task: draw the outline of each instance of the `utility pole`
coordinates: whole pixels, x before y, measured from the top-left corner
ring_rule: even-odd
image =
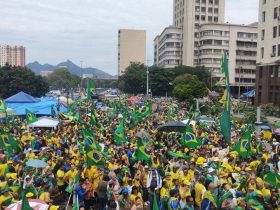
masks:
[[[83,67],[83,62],[81,59],[80,61],[81,74],[81,78],[80,91],[81,94],[82,90],[82,84],[83,80],[82,75],[83,71],[82,73]]]
[[[146,71],[147,75],[146,78],[147,79],[146,86],[147,84],[146,89],[146,95],[149,96],[149,69],[148,64],[149,60],[147,58],[147,67]]]

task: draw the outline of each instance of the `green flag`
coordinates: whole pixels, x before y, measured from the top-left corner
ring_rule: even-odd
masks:
[[[94,134],[88,130],[87,129],[83,129],[83,131],[82,131],[85,142],[86,145],[87,143],[90,147],[91,148],[95,150],[101,151],[101,147],[98,142],[97,142],[95,138],[95,134]]]
[[[87,99],[90,99],[92,97],[94,89],[95,89],[95,85],[93,81],[90,79],[88,79],[87,82]]]
[[[174,120],[173,119],[173,116],[175,112],[175,109],[172,107],[170,107],[167,113],[168,119],[170,121]]]
[[[118,145],[126,141],[125,134],[125,130],[124,119],[122,119],[120,123],[116,129],[114,133],[114,139],[117,145]]]
[[[251,135],[251,131],[246,131],[242,136],[242,137],[239,141],[235,146],[234,149],[241,157],[245,159],[251,156],[252,154],[252,144]]]
[[[29,124],[37,121],[38,120],[34,113],[33,114],[30,110],[26,109],[25,110],[26,114],[26,118],[27,124]]]
[[[270,172],[264,175],[264,181],[267,182],[273,186],[277,188],[280,188],[280,175],[276,173],[272,172]]]
[[[73,206],[72,210],[79,210],[79,202],[78,195],[76,195],[73,205]]]
[[[105,162],[103,160],[103,156],[101,152],[101,151],[94,149],[86,142],[85,148],[86,152],[86,160],[87,166],[95,166],[104,167]]]
[[[22,196],[22,201],[21,210],[32,210],[34,209],[30,206],[27,198],[25,192],[24,192]]]
[[[51,105],[51,116],[54,117],[55,117],[56,113],[54,109],[54,105]]]
[[[231,132],[230,113],[230,92],[229,79],[228,64],[228,60],[226,54],[224,53],[221,64],[221,70],[224,74],[225,72],[226,86],[226,98],[224,110],[220,119],[221,130],[224,137],[228,144],[230,144],[231,140]]]
[[[170,150],[166,152],[171,156],[175,158],[182,158],[187,159],[191,157],[186,155],[181,151],[175,152],[174,152]]]
[[[137,141],[137,150],[135,151],[133,159],[136,160],[143,160],[149,162],[151,162],[151,158],[150,155],[149,155],[146,153],[144,143],[143,143],[141,138],[138,138]]]
[[[7,109],[6,104],[4,100],[5,99],[0,99],[0,111],[2,111],[6,112]]]
[[[157,199],[156,192],[154,192],[153,205],[153,209],[151,210],[159,210],[158,202]]]
[[[181,143],[185,146],[189,148],[194,148],[192,149],[196,148],[201,145],[201,141],[197,139],[194,133],[188,124],[187,126],[186,124],[186,128],[184,136],[183,134],[183,139],[181,139]]]
[[[79,176],[80,175],[76,174],[73,179],[68,185],[65,190],[66,192],[71,193],[74,191],[74,187],[75,188],[79,181]]]
[[[14,150],[18,150],[20,148],[18,142],[11,136],[7,133],[5,132],[1,132],[0,135],[0,147],[9,151],[10,152],[12,152]]]
[[[63,112],[59,111],[58,114],[59,119],[64,120],[68,120],[73,121],[74,119],[74,117],[69,115],[64,114]]]

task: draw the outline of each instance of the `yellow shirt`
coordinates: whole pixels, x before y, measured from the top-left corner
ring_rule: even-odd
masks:
[[[35,155],[36,156],[33,152],[30,152],[26,153],[26,158],[29,159],[35,159]]]
[[[198,207],[200,208],[202,200],[202,195],[203,197],[204,192],[206,192],[206,188],[200,183],[196,183],[195,186],[195,201]]]
[[[77,170],[72,171],[74,170],[70,170],[64,175],[64,179],[66,179],[66,182],[69,183],[73,180],[74,176],[77,174]]]
[[[4,176],[4,174],[7,170],[8,168],[8,164],[0,164],[0,176]]]
[[[59,186],[63,186],[64,184],[63,178],[65,174],[64,171],[59,169],[57,172],[57,185]]]
[[[13,198],[12,195],[9,194],[8,196],[1,195],[0,198],[0,205],[3,209],[3,207],[8,207],[6,206],[2,206],[3,202],[7,201],[8,199]]]
[[[44,192],[40,195],[39,199],[45,201],[46,202],[50,202],[50,193],[48,192]]]
[[[169,197],[169,190],[167,188],[163,187],[160,189],[160,198]]]
[[[181,198],[185,200],[187,196],[191,196],[190,188],[186,189],[185,189],[182,187],[179,188],[179,193],[181,197]]]
[[[132,194],[130,195],[130,199],[134,204],[135,202],[136,197],[138,197],[142,200],[143,200],[142,197],[141,193],[139,192],[138,191],[137,195]]]

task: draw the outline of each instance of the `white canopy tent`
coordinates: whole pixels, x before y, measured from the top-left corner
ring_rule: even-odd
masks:
[[[48,117],[42,117],[37,119],[39,120],[35,122],[28,125],[27,127],[30,128],[52,128],[56,129],[59,123],[60,122],[56,119],[55,119]]]

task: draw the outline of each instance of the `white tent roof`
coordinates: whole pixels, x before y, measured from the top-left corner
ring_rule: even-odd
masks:
[[[28,125],[28,127],[32,128],[39,127],[44,128],[42,127],[47,128],[56,128],[59,123],[60,122],[56,119],[51,118],[47,117],[42,117],[38,119],[39,120],[35,122]]]

